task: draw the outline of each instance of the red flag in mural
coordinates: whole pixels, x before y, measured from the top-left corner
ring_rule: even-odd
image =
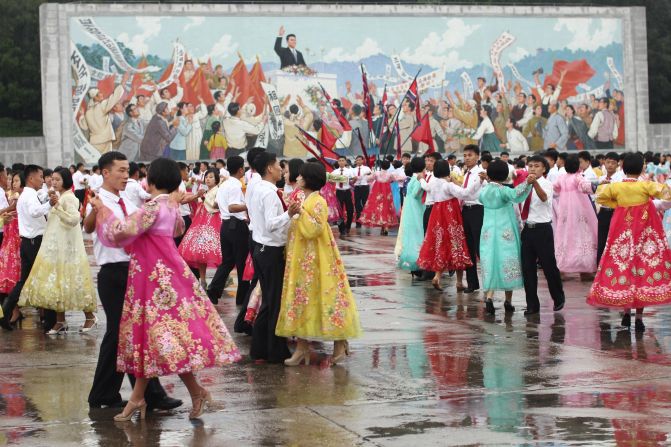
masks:
[[[239,60],[231,71],[230,78],[234,83],[240,94],[237,99],[236,102],[240,104],[244,104],[250,95],[250,76],[241,54],[238,53]],[[229,83],[226,93],[233,93],[233,87],[232,83]]]
[[[159,84],[164,81],[168,79],[173,69],[173,63],[170,63],[166,68],[162,74],[157,84]],[[167,88],[171,95],[173,97],[177,95],[177,84],[173,82],[173,83],[168,86]]]
[[[420,122],[419,126],[415,128],[411,135],[412,140],[419,142],[423,142],[427,144],[429,149],[424,153],[429,154],[435,152],[430,124],[429,119],[429,114],[427,113]]]
[[[98,81],[96,89],[97,88],[100,94],[101,93],[104,98],[108,98],[113,92],[115,88],[115,75],[110,75]]]
[[[261,113],[264,104],[265,92],[262,87],[260,82],[267,82],[258,56],[257,55],[256,61],[249,74],[250,92],[254,98],[253,101],[256,107],[256,114]]]
[[[182,101],[196,105],[200,104],[199,96],[203,101],[203,102],[208,105],[216,103],[209,89],[205,74],[201,68],[199,67],[189,81],[184,82],[183,76],[179,76],[184,90]]]
[[[595,71],[588,63],[585,59],[582,59],[570,62],[561,60],[554,61],[552,73],[547,75],[544,80],[543,89],[548,84],[552,84],[557,87],[562,71],[566,71],[561,87],[561,91],[558,99],[561,100],[578,94],[576,88],[580,83],[585,83],[594,76]]]

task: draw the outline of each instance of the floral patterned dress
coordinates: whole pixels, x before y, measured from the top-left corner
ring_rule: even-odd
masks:
[[[490,183],[484,186],[478,199],[484,205],[484,215],[480,241],[480,257],[483,279],[483,291],[498,290],[510,291],[523,288],[523,282],[521,264],[521,239],[518,221],[512,204],[524,202],[533,187],[525,182],[512,189],[497,183]]]
[[[671,251],[663,229],[661,220],[651,199],[656,198],[671,199],[671,192],[668,185],[627,179],[621,182],[606,185],[598,190],[597,202],[605,206],[615,208],[605,249],[593,284],[587,299],[588,304],[600,307],[627,308],[638,308],[656,305],[671,304]]]
[[[388,228],[398,226],[399,222],[395,207],[390,183],[405,179],[405,174],[397,174],[386,171],[376,171],[368,177],[368,181],[374,181],[370,191],[369,197],[361,214],[359,221],[363,225],[371,227],[384,227]]]
[[[4,235],[0,252],[0,294],[9,294],[20,278],[21,269],[20,252],[20,238],[18,228],[18,218],[14,217],[13,219],[4,225]],[[14,202],[18,199],[18,192],[13,196],[9,198]]]
[[[221,219],[219,211],[215,206],[218,185],[208,191],[204,197],[204,201],[196,210],[192,223],[181,242],[179,248],[179,253],[190,266],[196,268],[201,265],[206,265],[212,268],[217,267],[222,261],[221,245],[220,240]]]
[[[314,340],[346,340],[360,336],[361,330],[358,313],[345,270],[332,232],[327,222],[328,214],[326,200],[317,192],[313,192],[304,201],[302,210],[298,219],[293,219],[289,230],[286,248],[286,263],[281,302],[281,309],[275,332],[277,336],[286,337],[292,336]]]
[[[184,224],[179,214],[178,205],[170,200],[167,195],[160,195],[145,204],[139,211],[122,220],[115,218],[112,212],[104,207],[99,213],[97,219],[97,235],[104,245],[114,247],[125,247],[130,256],[128,283],[120,325],[117,364],[117,371],[148,378],[173,374],[181,374],[238,361],[240,354],[221,318],[185,262],[177,251],[172,238],[183,231]]]

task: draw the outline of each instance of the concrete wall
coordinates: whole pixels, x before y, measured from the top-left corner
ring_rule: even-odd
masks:
[[[23,161],[36,161],[50,166],[73,163],[70,102],[69,21],[70,16],[101,15],[237,15],[245,16],[266,15],[275,16],[290,15],[339,15],[488,16],[496,15],[566,17],[614,17],[623,19],[626,140],[627,150],[671,149],[671,124],[649,125],[649,113],[645,8],[641,7],[608,7],[500,6],[424,5],[384,5],[362,4],[358,5],[226,4],[57,4],[45,3],[40,6],[40,27],[44,131],[44,138],[23,138],[0,139],[0,161],[18,157]]]

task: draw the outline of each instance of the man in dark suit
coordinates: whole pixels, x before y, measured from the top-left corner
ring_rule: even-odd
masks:
[[[286,30],[281,26],[279,31],[279,35],[276,39],[274,49],[276,53],[280,58],[281,68],[293,65],[301,65],[305,66],[306,64],[300,51],[296,50],[296,36],[293,34],[286,35],[286,39],[288,47],[282,47],[282,37]]]

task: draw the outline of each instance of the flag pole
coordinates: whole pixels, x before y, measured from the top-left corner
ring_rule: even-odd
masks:
[[[394,116],[392,119],[393,126],[388,127],[395,127],[400,115],[401,108],[403,103],[407,97],[408,93],[411,90],[408,88],[401,101],[399,107],[398,107]],[[385,157],[388,153],[389,147],[389,141],[394,141],[391,137],[386,145],[385,150]],[[420,67],[412,82],[408,85],[411,86],[413,82],[415,82],[417,78],[421,71],[421,67]],[[400,146],[402,147],[405,142]],[[393,131],[392,134],[393,136]]]

